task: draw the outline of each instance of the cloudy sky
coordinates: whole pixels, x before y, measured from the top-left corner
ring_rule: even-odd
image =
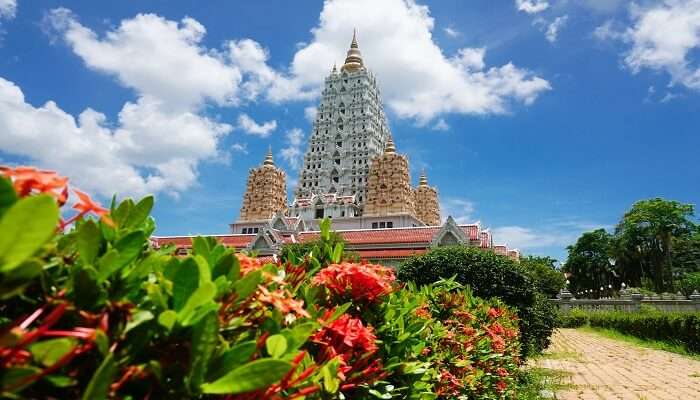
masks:
[[[0,0],[0,164],[34,164],[69,176],[75,185],[100,197],[156,195],[157,234],[223,233],[237,216],[248,169],[260,163],[269,144],[278,163],[288,171],[291,190],[311,126],[321,83],[335,62],[341,63],[355,27],[366,65],[377,75],[397,147],[410,157],[414,182],[424,167],[431,183],[439,188],[443,211],[461,222],[479,221],[494,232],[495,240],[530,253],[565,258],[565,249],[582,231],[612,226],[635,200],[659,196],[696,204],[700,189],[700,0],[627,1],[617,0],[498,0],[416,2],[408,0],[261,1],[257,2],[139,1],[109,2],[79,1]]]

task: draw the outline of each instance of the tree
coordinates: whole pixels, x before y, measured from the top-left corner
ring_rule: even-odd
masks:
[[[623,255],[631,264],[622,265],[626,269],[641,266],[641,272],[653,281],[654,290],[659,293],[664,291],[673,289],[672,263],[674,239],[679,239],[687,238],[696,228],[695,224],[691,221],[694,211],[693,205],[657,198],[637,202],[624,216],[616,228],[615,234],[625,251]],[[639,262],[638,266],[634,265],[634,261]]]
[[[575,294],[590,289],[597,291],[600,286],[606,287],[613,282],[614,276],[614,271],[610,261],[610,254],[613,243],[612,237],[608,232],[603,229],[600,229],[589,232],[583,233],[575,244],[567,247],[568,253],[567,261],[563,268],[564,272],[569,273],[570,287]]]
[[[530,275],[538,289],[549,298],[554,298],[566,284],[566,279],[562,271],[557,268],[557,260],[550,257],[533,256],[531,255],[520,259],[520,264]]]

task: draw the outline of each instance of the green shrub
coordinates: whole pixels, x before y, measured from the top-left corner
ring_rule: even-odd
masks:
[[[574,309],[567,312],[560,312],[558,316],[558,327],[563,328],[578,328],[584,326],[588,324],[588,313],[578,309]]]
[[[690,273],[685,275],[677,284],[680,291],[686,296],[690,296],[696,289],[700,294],[700,272],[696,272],[694,273]]]
[[[414,282],[419,286],[436,282],[444,278],[454,277],[458,283],[469,286],[475,295],[484,298],[498,298],[511,307],[515,308],[520,318],[522,353],[523,357],[532,352],[540,352],[549,345],[551,335],[556,323],[556,308],[542,295],[537,292],[535,284],[526,270],[517,263],[505,257],[497,255],[491,252],[464,246],[451,246],[437,248],[425,254],[411,257],[399,266],[398,279],[405,282]]]
[[[683,345],[690,352],[700,352],[700,313],[669,313],[658,311],[654,312],[633,313],[621,312],[594,312],[588,313],[589,322],[592,327],[597,327],[611,329],[643,339],[663,341]]]

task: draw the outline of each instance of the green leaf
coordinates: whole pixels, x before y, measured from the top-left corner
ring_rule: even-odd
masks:
[[[6,212],[0,222],[0,272],[4,272],[12,270],[38,251],[55,233],[59,218],[59,212],[58,207],[54,199],[45,195],[39,195],[22,199],[14,203]]]
[[[13,270],[5,274],[0,273],[0,299],[6,299],[22,293],[23,289],[34,281],[43,271],[42,264],[36,260],[30,260],[23,263]]]
[[[216,294],[216,285],[211,282],[205,283],[194,291],[187,300],[184,306],[177,312],[178,320],[185,325],[184,320],[191,319],[197,308],[207,303],[212,303]]]
[[[205,238],[200,236],[196,236],[192,241],[192,246],[193,254],[202,256],[206,259],[210,258],[209,257],[210,251],[209,241]]]
[[[29,346],[29,350],[36,361],[48,367],[56,363],[60,359],[74,349],[77,343],[77,341],[73,338],[59,338],[57,339],[50,339],[35,343]]]
[[[134,206],[133,200],[127,199],[120,203],[117,207],[111,214],[111,219],[115,222],[117,226],[125,226],[127,220],[130,213]]]
[[[212,270],[212,279],[216,279],[220,276],[225,276],[231,279],[229,275],[233,273],[233,269],[237,259],[231,252],[219,258],[216,264]]]
[[[77,384],[76,380],[64,375],[50,375],[43,377],[55,387],[63,388],[73,386]]]
[[[110,250],[102,257],[98,263],[99,269],[98,281],[104,281],[114,273],[120,270],[138,257],[142,253],[143,247],[146,241],[145,234],[141,231],[134,231],[121,239],[115,244],[115,248]],[[116,257],[114,254],[116,251]]]
[[[212,278],[210,267],[208,262],[205,257],[198,255],[194,255],[194,259],[197,265],[199,273],[199,284],[201,285],[207,282],[211,282]]]
[[[13,388],[12,392],[16,393],[31,383],[29,382],[16,386],[20,382],[24,381],[28,377],[41,372],[41,369],[36,367],[12,367],[3,370],[2,379],[0,379],[0,393],[5,393],[8,388]]]
[[[108,354],[90,380],[83,394],[82,399],[85,400],[93,400],[106,399],[110,385],[116,372],[117,368],[113,353],[108,353]]]
[[[266,349],[269,355],[274,358],[279,358],[284,355],[287,349],[287,341],[285,337],[279,333],[275,335],[271,335],[266,341]]]
[[[332,253],[332,262],[335,263],[339,263],[341,260],[343,254],[343,250],[344,246],[343,243],[336,243]]]
[[[286,373],[290,371],[292,367],[291,363],[278,359],[264,358],[252,362],[239,367],[231,371],[216,381],[202,385],[202,392],[209,394],[235,394],[249,392],[266,387],[282,379]]]
[[[301,347],[307,340],[311,335],[314,332],[319,328],[319,324],[315,322],[306,322],[297,325],[290,329],[283,330],[280,334],[284,335],[287,340],[287,351],[290,352],[295,350]]]
[[[127,217],[124,225],[127,227],[136,228],[140,226],[146,219],[149,215],[153,207],[154,203],[154,197],[152,196],[145,197],[135,205]]]
[[[325,364],[321,369],[321,375],[323,379],[323,385],[326,392],[331,393],[336,393],[340,386],[340,382],[337,371],[339,365],[338,362],[338,358],[334,358],[333,360]]]
[[[88,220],[82,224],[78,230],[76,239],[79,255],[84,264],[92,264],[99,253],[102,240],[101,232],[97,224],[92,220]]]
[[[177,311],[181,310],[193,292],[197,289],[199,280],[199,272],[198,267],[193,258],[189,257],[175,267],[177,267],[173,274],[173,309]]]
[[[108,353],[109,349],[109,339],[103,330],[97,329],[95,332],[95,343],[97,347],[101,354],[105,355]]]
[[[81,309],[92,310],[103,300],[106,295],[98,282],[97,277],[98,275],[96,270],[89,266],[83,266],[76,269],[73,275],[73,285],[74,293],[73,293],[75,304]]]
[[[206,375],[210,359],[215,349],[219,327],[218,320],[218,316],[216,312],[210,310],[194,327],[192,337],[192,350],[191,352],[192,358],[190,371],[188,377],[189,388],[194,393],[198,393]]]
[[[210,371],[210,377],[213,379],[217,379],[229,371],[248,361],[255,352],[257,348],[257,344],[255,340],[249,340],[237,344],[224,352],[219,359],[217,363],[217,369]]]
[[[241,301],[249,297],[256,290],[262,279],[262,273],[258,270],[249,273],[239,280],[234,284],[234,290],[238,295],[238,300]]]
[[[175,323],[177,318],[177,314],[175,311],[171,310],[166,310],[159,315],[158,319],[158,323],[164,327],[169,331],[171,330]]]
[[[4,177],[0,177],[0,218],[2,218],[3,214],[17,201],[18,197],[16,193],[10,180]]]
[[[124,334],[128,333],[131,330],[146,322],[151,320],[155,317],[153,315],[150,311],[144,310],[139,310],[134,314],[132,318],[127,324],[124,331]]]

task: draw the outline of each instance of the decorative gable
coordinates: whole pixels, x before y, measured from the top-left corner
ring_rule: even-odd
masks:
[[[449,216],[438,232],[434,235],[430,246],[433,247],[469,244],[469,239],[461,228],[457,224],[451,216]]]

